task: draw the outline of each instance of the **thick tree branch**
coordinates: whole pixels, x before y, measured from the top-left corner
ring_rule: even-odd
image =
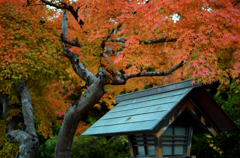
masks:
[[[34,115],[33,117],[34,112],[32,106],[31,100],[31,96],[26,86],[26,80],[24,74],[23,76],[23,80],[24,81],[15,83],[15,85],[21,97],[22,105],[22,111],[24,119],[24,124],[26,127],[25,131],[30,134],[36,137],[38,137],[37,136],[34,123]]]
[[[67,27],[68,15],[68,11],[63,11],[62,24],[62,31],[61,38],[66,39],[67,35]],[[63,42],[63,48],[67,47],[66,46],[65,42]]]
[[[68,11],[64,11],[63,13],[62,24],[62,30],[61,39],[63,43],[64,47],[66,47],[66,43],[71,45],[74,46],[80,47],[81,45],[82,44],[74,41],[69,40],[65,37],[67,37],[67,25],[68,15]]]
[[[65,53],[66,51],[66,56],[70,61],[74,70],[78,76],[82,78],[89,86],[87,90],[85,92],[83,96],[70,106],[69,107],[63,119],[61,128],[60,129],[56,146],[55,151],[55,157],[60,158],[70,158],[71,154],[71,149],[74,135],[77,128],[77,126],[81,118],[85,116],[88,111],[99,101],[104,94],[104,90],[103,87],[107,82],[108,78],[104,78],[105,72],[100,70],[98,76],[93,75],[80,61],[79,57],[73,52],[69,50],[66,46],[66,44],[63,40],[63,46]],[[67,34],[67,11],[63,13],[62,26],[62,37],[66,38]]]
[[[80,60],[78,56],[73,52],[66,47],[66,43],[64,41],[63,43],[63,48],[65,53],[66,53],[65,55],[69,60],[71,63],[74,70],[77,75],[81,78],[89,85],[90,85],[98,78],[90,72],[84,65]],[[68,11],[64,11],[63,13],[62,24],[62,33],[61,37],[64,38],[66,38],[67,34],[67,21]]]
[[[61,38],[62,42],[63,42],[72,46],[81,47],[82,43],[76,42],[77,41],[72,41],[64,37],[62,33],[61,35]]]
[[[159,43],[168,42],[173,42],[177,41],[177,38],[169,38],[171,39],[165,38],[161,38],[163,39],[154,40],[144,41],[140,41],[140,43],[147,44]]]
[[[120,77],[122,76],[117,76],[113,78],[113,82],[108,84],[116,85],[120,85],[125,84],[128,79],[133,78],[140,77],[155,76],[166,76],[170,74],[181,67],[182,67],[184,62],[183,61],[181,62],[172,68],[166,71],[158,72],[142,72],[134,74],[132,74],[124,76]]]
[[[46,4],[54,7],[58,9],[66,9],[70,11],[69,9],[71,8],[64,3],[61,3],[62,5],[57,4],[50,2],[46,0],[41,0],[42,2]]]
[[[69,48],[64,48],[64,52],[66,53],[65,57],[66,56],[72,64],[72,66],[76,74],[81,78],[89,85],[91,85],[94,81],[95,80],[97,79],[96,76],[91,73],[84,65],[80,60],[78,56],[73,52],[68,49]]]
[[[141,41],[138,43],[142,44],[140,43],[147,44],[159,43],[168,42],[173,42],[177,41],[177,38],[169,38],[171,39],[166,38],[162,38],[162,39],[155,40]],[[128,40],[120,38],[115,38],[117,39],[109,39],[109,41],[114,42],[119,42],[124,43]]]
[[[78,10],[81,8],[79,7],[78,6],[76,10],[74,10],[74,8],[72,6],[68,5],[65,3],[61,2],[58,4],[50,2],[46,0],[40,0],[47,5],[48,5],[52,6],[58,9],[65,9],[71,12],[71,13],[74,17],[75,19],[82,28],[82,25],[84,25],[84,22],[80,19],[78,22],[78,16],[79,18],[78,14]]]
[[[29,92],[26,86],[26,81],[23,74],[23,80],[24,81],[15,83],[15,85],[21,97],[22,105],[22,111],[24,119],[23,129],[18,131],[18,127],[19,119],[16,118],[18,117],[14,117],[10,120],[7,120],[8,116],[9,116],[8,113],[11,109],[11,105],[10,107],[8,104],[10,100],[6,94],[4,94],[0,93],[0,107],[2,111],[2,115],[6,122],[7,122],[6,137],[10,142],[19,144],[19,151],[16,157],[17,158],[31,158],[35,157],[35,155],[38,149],[39,145],[39,141],[35,130],[33,113],[33,109],[31,103],[31,97]]]
[[[183,61],[181,62],[172,68],[166,71],[158,72],[143,72],[135,74],[132,74],[124,76],[124,79],[127,80],[131,78],[137,77],[150,76],[166,76],[170,74],[179,68],[183,66]]]
[[[12,130],[12,131],[6,134],[6,138],[11,142],[14,143],[18,143],[19,145],[19,152],[17,154],[16,158],[34,158],[39,146],[39,142],[38,138],[32,135],[25,131],[19,130]]]

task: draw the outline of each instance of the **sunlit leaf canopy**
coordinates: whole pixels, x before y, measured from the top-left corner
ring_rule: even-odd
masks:
[[[68,24],[68,39],[81,43],[80,48],[70,46],[72,51],[76,53],[88,69],[96,75],[99,65],[106,69],[114,72],[119,71],[125,74],[137,73],[147,71],[165,71],[171,68],[180,62],[184,60],[184,66],[169,76],[163,77],[153,77],[132,79],[128,81],[126,85],[120,87],[114,86],[106,86],[106,95],[102,98],[108,101],[111,109],[114,100],[114,96],[122,92],[128,92],[142,89],[145,85],[150,83],[154,86],[178,81],[182,79],[197,78],[203,81],[203,83],[211,83],[215,81],[220,81],[221,83],[228,84],[230,78],[238,78],[240,65],[240,35],[239,37],[240,21],[239,2],[236,0],[201,0],[197,1],[193,0],[151,0],[147,1],[135,0],[81,0],[75,1],[65,0],[59,1],[53,0],[47,1],[59,6],[71,6],[73,10],[78,12],[73,16],[69,11]],[[2,42],[0,44],[0,91],[11,92],[12,84],[14,80],[19,80],[23,72],[28,77],[30,92],[37,93],[43,87],[44,83],[53,79],[62,80],[61,85],[53,84],[57,86],[66,86],[63,91],[60,87],[60,92],[70,95],[70,93],[80,89],[85,84],[74,72],[70,65],[67,66],[66,59],[61,57],[63,55],[60,39],[62,14],[56,16],[55,10],[50,10],[39,0],[24,1],[2,0],[1,3],[0,37]],[[177,15],[181,18],[177,21],[172,20],[172,15]],[[111,30],[118,28],[114,33],[110,34]],[[160,39],[165,42],[152,42]],[[105,37],[109,37],[107,41],[103,43]],[[110,51],[103,50],[105,44],[106,48]],[[47,93],[42,89],[42,94]],[[37,87],[38,91],[34,91]]]
[[[115,70],[121,70],[128,74],[144,71],[148,68],[155,68],[155,71],[161,71],[171,67],[175,64],[181,61],[186,61],[182,70],[183,76],[201,79],[205,83],[210,83],[217,81],[227,84],[230,77],[235,78],[239,76],[240,59],[239,44],[240,40],[239,31],[239,21],[240,17],[239,8],[239,2],[235,0],[221,0],[217,1],[211,0],[208,1],[204,0],[200,1],[190,0],[163,0],[159,1],[151,0],[147,2],[139,0],[118,0],[120,1],[103,0],[81,0],[72,2],[66,0],[61,3],[57,1],[50,1],[57,5],[65,4],[72,6],[75,11],[78,9],[78,15],[74,17],[70,14],[70,30],[68,36],[69,39],[79,41],[82,45],[80,49],[72,48],[81,58],[86,65],[92,68],[94,67],[96,72],[99,65],[101,65],[108,69]],[[107,59],[101,47],[102,42],[114,28],[118,28],[118,31],[111,35],[110,39],[104,44],[111,49],[116,53],[110,52],[107,53]],[[151,44],[147,44],[149,40],[166,39],[167,42]],[[177,15],[181,18],[177,21],[172,20],[172,15]],[[79,26],[78,22],[83,21],[84,25]],[[172,39],[176,39],[176,42],[171,42]]]
[[[240,66],[240,38],[239,31],[240,21],[239,2],[235,0],[220,0],[218,1],[208,0],[197,1],[193,0],[163,0],[159,1],[153,0],[145,1],[137,0],[133,1],[123,0],[115,1],[107,0],[103,1],[99,0],[90,1],[86,0],[73,1],[75,2],[65,1],[60,2],[56,1],[51,1],[58,6],[71,6],[78,14],[73,16],[69,14],[69,27],[67,39],[82,43],[80,48],[74,47],[70,49],[78,54],[83,63],[93,72],[96,73],[100,65],[108,70],[119,71],[128,74],[149,71],[162,71],[167,70],[181,61],[184,61],[184,66],[175,72],[169,77],[152,77],[148,79],[136,79],[129,80],[127,84],[123,86],[126,92],[131,91],[147,83],[162,84],[161,82],[165,80],[164,84],[181,79],[197,78],[205,84],[219,81],[223,84],[228,84],[231,78],[239,78]],[[122,91],[122,89],[110,87],[107,93],[114,89],[112,92],[116,92]],[[109,51],[103,50],[103,39],[111,35],[104,44]],[[178,15],[179,21],[172,20],[172,15]],[[151,42],[160,39],[166,42]],[[111,30],[118,28],[113,34],[110,34]],[[81,22],[85,23],[82,26]]]
[[[12,110],[9,111],[9,120],[13,116],[20,115],[21,100],[18,98],[19,94],[14,85],[14,81],[19,82],[22,78],[23,73],[27,79],[27,87],[30,92],[35,113],[36,129],[39,134],[47,138],[47,137],[52,136],[52,130],[50,130],[53,122],[57,122],[57,117],[56,112],[60,111],[65,113],[69,104],[67,100],[63,100],[61,94],[56,93],[57,89],[62,87],[57,84],[63,77],[67,78],[68,74],[64,71],[70,66],[67,60],[63,56],[62,45],[60,39],[61,31],[54,27],[54,20],[55,11],[48,8],[44,5],[31,6],[24,0],[2,0],[0,3],[0,40],[1,38],[0,47],[0,92],[8,95],[10,99],[9,106],[12,106]],[[5,121],[2,121],[1,124],[4,125]],[[5,140],[1,138],[1,141]]]
[[[0,3],[1,7],[0,8],[0,36],[1,40],[0,47],[0,91],[4,91],[9,94],[11,90],[13,81],[19,81],[24,73],[28,80],[30,85],[32,84],[32,86],[40,81],[45,82],[55,79],[60,78],[58,77],[65,74],[63,72],[66,67],[66,60],[62,60],[62,52],[61,43],[59,39],[60,34],[54,26],[52,22],[54,20],[48,20],[54,15],[54,11],[49,9],[43,5],[35,7],[27,7],[27,1],[23,0],[13,1],[8,1],[2,0]]]

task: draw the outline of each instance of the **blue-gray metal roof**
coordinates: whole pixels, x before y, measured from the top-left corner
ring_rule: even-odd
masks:
[[[122,135],[126,135],[130,133],[151,132],[158,132],[154,130],[159,124],[164,117],[189,93],[195,87],[201,86],[201,84],[191,84],[191,80],[184,81],[149,89],[128,94],[122,95],[116,97],[116,102],[120,102],[116,106],[101,118],[93,125],[82,134],[83,135],[103,136]]]

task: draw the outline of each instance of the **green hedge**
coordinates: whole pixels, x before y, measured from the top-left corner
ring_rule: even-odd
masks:
[[[74,139],[71,152],[71,158],[121,158],[130,157],[129,148],[128,142],[126,136],[114,137],[107,141],[102,137],[85,136],[81,136],[79,140],[76,136]],[[57,136],[53,136],[55,137],[48,139],[45,143],[41,145],[38,151],[36,158],[52,158],[54,157],[54,153],[57,140]]]
[[[103,138],[101,137],[85,136],[81,136],[81,139],[77,140],[79,139],[75,138],[74,141],[72,148],[71,158],[80,158],[78,157],[87,158],[121,158],[130,157],[129,148],[128,142],[126,136],[114,137],[107,141]]]

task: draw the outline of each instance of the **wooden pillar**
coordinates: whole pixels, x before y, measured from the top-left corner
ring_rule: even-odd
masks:
[[[128,135],[127,134],[128,140],[130,151],[130,153],[131,157],[134,157],[133,147],[131,139],[131,137],[132,136]]]
[[[191,152],[191,147],[193,132],[193,126],[190,126],[189,130],[188,137],[187,149],[186,156],[190,156]]]
[[[162,145],[162,137],[161,136],[157,138],[155,138],[155,156],[158,157],[162,157],[163,156]]]

